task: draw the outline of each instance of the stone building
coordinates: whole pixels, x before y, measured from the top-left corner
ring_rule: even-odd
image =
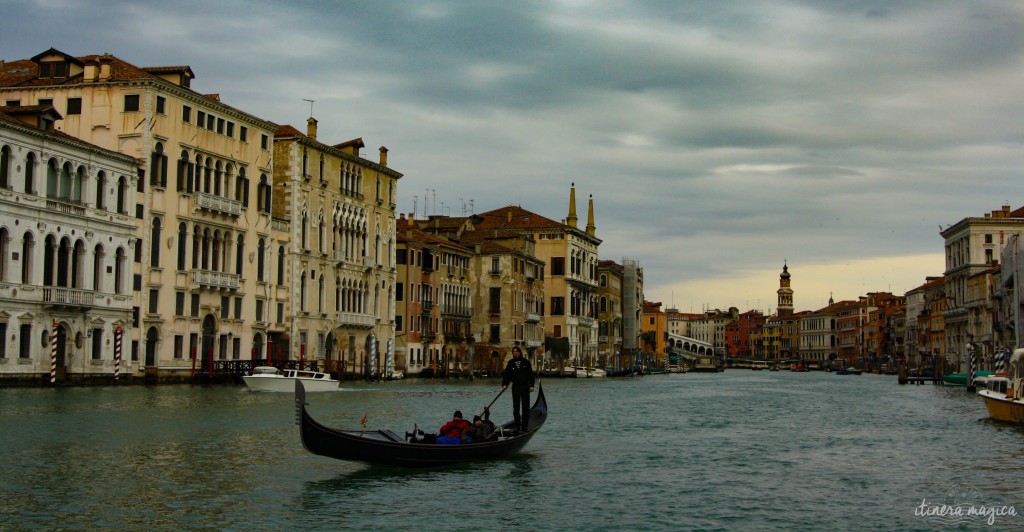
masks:
[[[260,334],[253,332],[260,297],[272,300],[272,282],[257,270],[269,248],[258,245],[271,235],[271,186],[273,124],[223,103],[218,94],[203,94],[192,89],[194,74],[188,66],[138,67],[110,54],[73,56],[51,48],[30,59],[6,62],[0,74],[0,101],[25,105],[51,105],[64,113],[56,128],[78,139],[145,161],[139,179],[126,196],[126,212],[135,219],[137,240],[128,267],[134,314],[128,334],[131,339],[130,369],[154,376],[170,374],[185,375],[198,363],[207,368],[214,360],[235,360],[252,356]]]
[[[63,118],[50,103],[28,106],[0,107],[0,379],[35,381],[51,379],[55,381],[118,377],[129,369],[121,364],[120,342],[132,324],[130,261],[137,246],[132,206],[140,160],[93,145],[59,132],[53,126]]]
[[[320,360],[327,371],[349,377],[385,377],[393,366],[396,267],[395,260],[395,201],[400,174],[387,166],[387,148],[381,147],[378,163],[360,157],[363,140],[356,139],[334,145],[324,144],[317,139],[317,121],[310,117],[305,135],[287,124],[277,128],[274,139],[273,187],[276,195],[271,209],[287,238],[273,245],[284,250],[283,259],[278,256],[286,271],[279,274],[275,298],[284,300],[287,327],[277,339],[268,331],[275,344],[284,342],[292,352],[291,359]]]

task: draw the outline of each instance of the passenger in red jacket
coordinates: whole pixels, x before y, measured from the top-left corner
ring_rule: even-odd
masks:
[[[438,444],[459,444],[471,428],[471,424],[467,421],[463,419],[461,411],[455,411],[452,420],[448,422],[440,428],[436,442]]]

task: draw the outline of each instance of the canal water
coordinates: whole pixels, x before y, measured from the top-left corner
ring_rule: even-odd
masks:
[[[554,379],[542,381],[551,412],[547,423],[521,454],[502,461],[428,470],[408,470],[337,461],[307,454],[299,442],[291,394],[250,393],[245,387],[172,385],[0,390],[0,530],[121,528],[126,529],[328,530],[349,529],[449,530],[599,530],[928,529],[948,525],[985,526],[989,515],[999,528],[1024,528],[1024,452],[1024,430],[990,421],[981,402],[962,388],[898,385],[894,376],[730,370],[720,374],[661,375],[620,379]],[[364,414],[369,427],[387,427],[400,434],[418,425],[434,431],[457,409],[477,414],[500,390],[495,380],[435,382],[412,380],[384,383],[345,383],[342,391],[309,395],[310,411],[327,425],[357,428]],[[511,416],[507,393],[494,406],[498,422]]]

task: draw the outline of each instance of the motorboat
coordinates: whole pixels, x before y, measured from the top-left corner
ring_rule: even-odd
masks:
[[[478,442],[466,442],[456,445],[436,444],[429,438],[415,427],[412,433],[406,433],[404,438],[388,429],[366,429],[364,416],[362,429],[346,430],[327,427],[314,419],[308,411],[304,386],[312,381],[295,378],[294,386],[297,423],[300,427],[300,438],[305,449],[314,454],[336,459],[409,467],[426,467],[498,459],[519,452],[544,424],[548,414],[548,409],[542,386],[538,383],[537,397],[528,414],[527,431],[519,430],[514,420],[501,425],[489,439]]]
[[[576,378],[607,377],[606,371],[603,369],[581,366],[575,366]]]
[[[849,367],[851,368],[842,369],[835,371],[835,375],[862,375],[863,371],[855,368]]]
[[[315,371],[288,369],[282,370],[269,366],[257,366],[253,371],[252,375],[242,376],[243,380],[251,391],[282,392],[290,393],[294,391],[296,381],[302,381],[307,391],[316,392],[337,391],[339,380],[331,378],[330,374]]]
[[[684,365],[674,364],[670,364],[666,366],[666,373],[675,373],[680,374],[685,373],[689,371],[688,367]]]
[[[976,392],[981,396],[990,415],[995,420],[1014,423],[1024,423],[1024,380],[1024,349],[1016,349],[1011,356],[1008,368],[1008,376],[991,376],[987,379],[985,389]]]

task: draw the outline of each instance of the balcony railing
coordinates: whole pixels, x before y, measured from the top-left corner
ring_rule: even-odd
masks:
[[[340,316],[340,320],[343,325],[362,327],[371,327],[375,324],[376,318],[374,315],[370,314],[343,312]]]
[[[232,216],[237,216],[241,214],[242,203],[239,201],[222,197],[207,193],[199,192],[196,197],[196,204],[197,208],[204,209]]]
[[[434,306],[433,302],[429,301],[424,301],[422,304],[422,313],[424,314],[428,314],[432,312]]]
[[[48,211],[81,216],[85,216],[85,207],[73,200],[62,198],[47,198],[46,207]]]
[[[206,270],[192,270],[192,281],[202,286],[207,286],[220,289],[230,289],[234,290],[240,288],[240,276],[236,274]]]
[[[273,218],[271,221],[271,228],[273,231],[288,232],[290,223],[288,220]]]
[[[526,315],[525,319],[527,323],[539,323],[540,319],[540,315],[537,313],[531,313],[527,312]]]
[[[43,301],[49,304],[72,307],[90,307],[94,305],[94,298],[95,292],[71,288],[55,287],[47,287],[43,289]]]

